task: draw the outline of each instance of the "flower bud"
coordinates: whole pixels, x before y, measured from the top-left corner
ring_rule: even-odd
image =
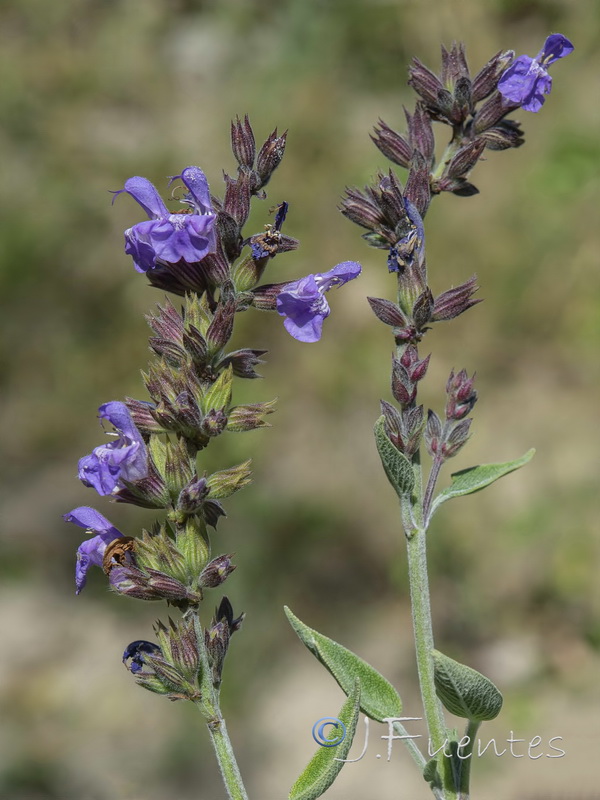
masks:
[[[346,189],[346,196],[342,201],[340,207],[342,214],[356,224],[362,227],[373,230],[377,228],[385,221],[381,210],[377,202],[374,192],[367,187],[364,193],[357,189],[349,188]]]
[[[473,299],[472,295],[480,288],[476,284],[476,276],[472,276],[469,280],[458,286],[444,292],[435,299],[431,321],[444,321],[452,319],[463,313],[471,307],[480,302],[480,299]]]
[[[480,134],[495,125],[509,113],[519,106],[516,104],[506,103],[499,92],[495,91],[478,111],[475,115],[473,122],[473,129],[476,134]]]
[[[395,399],[403,406],[407,406],[413,403],[417,393],[417,387],[410,379],[408,372],[404,366],[395,358],[393,358],[392,377],[392,393]]]
[[[392,129],[384,122],[380,118],[379,123],[379,127],[375,126],[374,133],[370,138],[386,158],[398,165],[407,169],[411,158],[413,148],[404,137]]]
[[[429,408],[427,421],[424,434],[424,438],[427,450],[430,456],[435,457],[440,451],[440,447],[442,432],[442,424],[440,419],[436,413]]]
[[[464,44],[454,42],[449,52],[442,44],[441,51],[441,80],[444,86],[451,90],[461,78],[469,78],[469,71],[466,59]]]
[[[477,393],[473,388],[474,378],[468,378],[467,372],[463,369],[457,375],[452,371],[447,383],[446,390],[448,397],[446,407],[446,416],[447,420],[453,420],[457,421],[463,419],[472,409],[477,399]]]
[[[512,148],[520,147],[524,142],[523,132],[518,122],[505,119],[483,132],[480,136],[486,143],[487,147],[491,150],[502,150]]]
[[[433,109],[438,109],[438,105],[440,94],[444,91],[444,87],[439,78],[418,59],[414,57],[412,65],[409,69],[409,77],[408,84],[422,97],[426,104]]]
[[[203,502],[209,492],[205,478],[198,478],[196,475],[180,492],[177,502],[177,510],[181,511],[186,515],[191,515],[196,513],[202,508]]]
[[[432,165],[435,148],[435,142],[431,119],[421,103],[417,103],[413,116],[405,108],[405,114],[408,126],[411,157],[414,150],[418,150],[422,155],[426,163],[430,166]]]
[[[238,179],[236,180],[227,175],[224,176],[226,187],[223,206],[223,210],[235,220],[240,230],[245,224],[249,216],[251,191],[248,174],[244,171],[240,171]]]
[[[260,188],[264,187],[269,181],[272,174],[280,163],[283,157],[286,143],[287,130],[279,137],[276,128],[266,140],[258,154],[256,162],[256,170],[260,179]]]
[[[265,363],[261,357],[269,351],[256,349],[239,349],[228,354],[218,363],[217,368],[219,370],[227,366],[232,365],[233,373],[236,377],[251,379],[262,377],[253,369],[257,364]]]
[[[251,460],[246,461],[229,469],[219,471],[212,474],[208,477],[207,482],[210,498],[219,500],[230,496],[251,482],[251,472],[250,468]]]
[[[260,428],[270,427],[270,423],[266,422],[263,417],[274,412],[277,400],[273,400],[260,403],[239,405],[232,408],[229,413],[227,424],[227,430],[234,432],[243,432]]]
[[[233,153],[239,165],[251,169],[254,165],[256,150],[255,138],[249,120],[248,115],[245,115],[243,124],[237,115],[235,122],[231,122],[231,143]]]
[[[425,215],[431,199],[430,183],[430,166],[420,151],[415,150],[412,156],[409,173],[404,192],[406,199],[412,203],[422,217]]]
[[[206,340],[208,347],[208,351],[210,355],[217,353],[225,346],[231,337],[233,330],[234,318],[236,311],[236,303],[233,294],[233,287],[229,284],[229,291],[223,289],[213,317],[206,333]]]
[[[417,329],[422,331],[431,319],[434,303],[433,296],[428,286],[417,298],[414,304],[412,312],[414,323]]]
[[[486,64],[474,78],[472,84],[472,97],[474,104],[488,97],[497,87],[500,78],[512,61],[514,57],[514,51],[508,51],[504,52],[500,51]]]
[[[463,419],[455,425],[445,439],[441,446],[441,453],[444,458],[450,458],[457,454],[469,438],[469,431],[472,421],[471,419]]]
[[[445,174],[449,177],[453,178],[465,176],[477,163],[486,145],[485,140],[479,137],[460,148],[453,157],[445,170]]]
[[[392,302],[386,299],[380,298],[366,297],[374,313],[378,319],[388,325],[395,327],[405,327],[409,322],[398,306]]]
[[[204,588],[215,588],[222,584],[232,572],[236,569],[236,565],[232,564],[231,559],[232,555],[221,555],[209,562],[202,572],[199,579],[199,585]]]

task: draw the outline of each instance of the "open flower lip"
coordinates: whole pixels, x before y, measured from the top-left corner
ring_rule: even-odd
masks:
[[[130,481],[140,480],[148,475],[147,450],[142,436],[133,422],[131,415],[125,404],[119,401],[111,401],[99,407],[99,416],[101,420],[107,419],[116,430],[118,434],[111,443],[99,445],[88,455],[79,460],[79,479],[87,486],[93,488],[102,496],[110,495],[121,485],[123,480]]]
[[[181,180],[187,190],[182,201],[186,207],[178,213],[170,213],[156,188],[148,179],[136,175],[126,181],[123,189],[114,192],[113,202],[120,193],[126,193],[135,199],[148,215],[150,220],[138,223],[125,231],[125,252],[132,257],[136,271],[144,273],[154,269],[162,262],[171,263],[197,263],[216,249],[215,223],[217,219],[212,207],[209,186],[204,172],[197,166],[186,167],[179,175],[171,177],[171,181]]]
[[[321,340],[323,321],[332,312],[324,294],[335,286],[340,286],[358,277],[361,272],[361,265],[353,261],[346,261],[338,264],[327,272],[310,274],[296,281],[288,283],[278,295],[276,307],[278,313],[283,317],[286,330],[299,341],[312,343]]]
[[[503,74],[498,84],[498,89],[506,104],[515,104],[528,111],[538,112],[546,100],[544,96],[550,93],[552,86],[552,79],[547,70],[548,66],[573,52],[574,46],[563,34],[553,34],[548,36],[542,49],[535,58],[525,55],[517,57]]]
[[[75,575],[76,595],[80,594],[87,581],[87,574],[91,566],[102,567],[107,547],[116,539],[122,538],[123,534],[116,528],[101,513],[90,507],[81,506],[64,515],[65,520],[96,534],[92,538],[84,540],[77,550]]]

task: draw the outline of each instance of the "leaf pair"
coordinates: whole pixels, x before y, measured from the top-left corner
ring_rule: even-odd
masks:
[[[346,648],[304,624],[286,606],[285,611],[290,623],[300,639],[333,676],[348,697],[338,716],[346,727],[346,737],[337,747],[321,747],[293,786],[288,800],[316,800],[329,788],[339,773],[350,750],[357,725],[359,710],[372,719],[380,722],[389,717],[399,717],[402,711],[402,701],[394,687],[370,665]]]
[[[452,474],[450,486],[440,492],[433,502],[429,519],[440,505],[447,500],[479,491],[504,476],[528,463],[536,451],[531,449],[521,457],[511,461],[501,463],[477,465]],[[395,447],[385,432],[385,417],[381,416],[375,424],[374,431],[377,448],[388,479],[400,498],[410,495],[414,487],[415,479],[412,465],[409,459]]]

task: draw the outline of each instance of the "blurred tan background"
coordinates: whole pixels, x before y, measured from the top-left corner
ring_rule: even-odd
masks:
[[[78,504],[93,504],[127,534],[150,522],[151,513],[104,502],[76,481],[76,460],[101,440],[95,416],[98,404],[130,394],[144,398],[139,372],[148,359],[144,314],[162,295],[147,286],[123,252],[122,231],[144,215],[125,197],[111,207],[109,193],[132,175],[145,175],[166,190],[166,178],[189,164],[202,165],[217,192],[222,169],[234,170],[228,139],[230,117],[247,112],[261,141],[275,126],[290,130],[286,157],[247,231],[260,232],[270,206],[285,199],[291,204],[286,231],[302,240],[301,250],[276,259],[267,277],[276,280],[322,270],[349,258],[362,260],[365,275],[330,298],[333,310],[320,345],[301,345],[286,334],[277,316],[250,312],[238,321],[237,344],[270,349],[263,380],[238,385],[239,400],[281,399],[270,430],[219,438],[206,465],[224,467],[252,455],[256,482],[230,501],[215,540],[215,552],[235,552],[239,567],[225,587],[236,609],[248,612],[226,666],[224,707],[253,800],[282,800],[314,748],[312,722],[341,708],[341,691],[293,636],[281,611],[285,602],[305,621],[359,652],[401,688],[408,716],[420,715],[411,639],[404,550],[395,498],[379,468],[371,431],[381,396],[389,399],[390,335],[368,310],[365,295],[393,296],[383,254],[368,248],[335,208],[346,184],[363,184],[387,164],[367,136],[379,116],[402,130],[402,104],[413,103],[404,81],[413,54],[437,70],[440,43],[464,38],[473,73],[500,48],[535,55],[549,32],[560,31],[575,43],[575,53],[553,67],[554,89],[540,114],[519,113],[528,140],[521,150],[491,154],[472,176],[482,195],[468,199],[442,196],[427,216],[428,264],[436,294],[477,272],[485,303],[428,335],[423,352],[434,352],[423,400],[440,411],[449,368],[477,370],[479,395],[471,442],[452,467],[513,458],[535,445],[538,455],[527,468],[477,495],[444,505],[431,531],[430,550],[437,646],[486,673],[505,691],[505,710],[481,737],[543,739],[538,753],[552,753],[547,740],[562,735],[563,759],[483,756],[474,767],[475,800],[598,797],[594,765],[600,742],[600,604],[597,482],[599,450],[598,47],[600,4],[594,0],[464,0],[460,2],[361,0],[144,0],[5,0],[0,11],[1,296],[2,500],[0,539],[0,797],[12,800],[150,800],[224,797],[201,718],[191,709],[140,690],[120,664],[121,651],[132,639],[149,638],[158,608],[110,596],[98,570],[79,599],[73,595],[74,551],[82,537],[60,517]],[[390,763],[381,758],[383,726],[371,725],[371,746],[361,762],[347,765],[328,797],[332,800],[419,800],[429,790],[398,745]]]

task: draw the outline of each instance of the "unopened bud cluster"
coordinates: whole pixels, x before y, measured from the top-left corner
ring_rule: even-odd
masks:
[[[467,417],[471,411],[477,399],[477,393],[473,388],[474,376],[470,379],[464,369],[456,374],[452,371],[449,377],[446,388],[447,398],[444,424],[435,412],[429,410],[424,437],[427,450],[432,457],[443,460],[453,457],[462,447],[468,439],[472,419]]]
[[[418,345],[432,324],[454,319],[479,302],[474,296],[478,288],[475,276],[436,295],[428,285],[423,219],[433,197],[444,191],[466,197],[478,192],[470,180],[470,173],[487,150],[502,150],[522,145],[523,137],[519,123],[506,117],[522,104],[508,100],[501,83],[515,59],[513,51],[499,52],[472,77],[463,45],[454,43],[450,49],[442,48],[442,62],[439,76],[415,58],[410,69],[408,82],[418,96],[413,111],[405,110],[406,133],[400,133],[380,119],[371,138],[382,154],[394,164],[407,170],[404,186],[392,170],[378,173],[374,182],[363,189],[348,188],[340,209],[347,218],[367,231],[362,236],[370,246],[386,251],[388,270],[396,275],[398,289],[396,302],[383,298],[369,297],[369,302],[376,317],[392,329],[397,350],[392,363],[392,393],[400,408],[382,401],[386,432],[393,444],[408,457],[417,452],[424,434],[429,451],[440,458],[448,458],[456,454],[468,437],[470,422],[466,417],[476,400],[472,385],[464,372],[451,376],[448,386],[448,402],[444,424],[431,410],[425,423],[423,408],[416,404],[417,384],[424,376],[430,358],[419,358]],[[436,166],[434,123],[443,123],[451,130],[451,138],[444,154]],[[557,47],[550,36],[548,48]]]

